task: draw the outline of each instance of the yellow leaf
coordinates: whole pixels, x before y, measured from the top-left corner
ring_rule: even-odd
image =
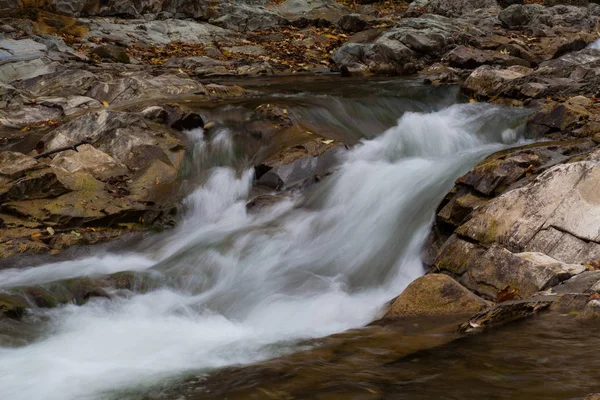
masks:
[[[468,101],[471,103],[475,103],[476,101],[476,100],[472,98]]]
[[[109,103],[105,101],[102,102],[102,103],[104,107],[109,107]]]
[[[55,233],[54,229],[51,227],[47,227],[46,230],[49,234],[49,235],[53,236]]]
[[[322,143],[327,145],[332,143],[335,141],[333,140],[322,140]]]

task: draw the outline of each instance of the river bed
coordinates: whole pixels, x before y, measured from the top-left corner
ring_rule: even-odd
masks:
[[[159,286],[146,293],[121,293],[113,299],[93,299],[83,306],[69,305],[50,310],[36,309],[19,322],[0,320],[0,392],[4,400],[34,400],[177,398],[205,398],[203,382],[228,367],[253,364],[319,346],[310,340],[366,325],[380,315],[385,303],[402,291],[414,279],[424,273],[420,256],[436,207],[457,178],[489,154],[525,140],[519,127],[528,111],[466,101],[455,88],[431,87],[409,80],[342,80],[328,77],[293,81],[259,81],[249,86],[256,94],[244,101],[200,108],[205,118],[219,126],[209,134],[200,128],[186,133],[192,148],[184,183],[187,193],[183,218],[177,228],[110,245],[67,251],[60,261],[43,259],[13,268],[0,269],[0,289],[43,284],[76,277],[109,274],[121,271],[146,271]],[[307,129],[351,145],[334,173],[306,192],[296,192],[276,205],[255,214],[247,212],[246,204],[256,193],[252,160],[244,150],[243,136],[237,130],[247,114],[258,104],[280,104]],[[422,372],[418,363],[396,364],[372,372],[369,363],[353,362],[349,374],[336,375],[334,363],[320,365],[333,380],[327,389],[311,382],[296,395],[255,391],[251,398],[332,398],[391,395],[398,389],[386,379],[417,383],[400,386],[414,388],[439,378],[442,383],[430,393],[398,398],[433,398],[448,391],[455,379],[426,358]],[[366,383],[357,396],[337,380],[354,379],[352,374],[371,373],[387,376],[384,383]],[[171,390],[192,377],[200,380],[193,391]],[[218,398],[250,398],[230,396],[221,390]],[[404,337],[386,334],[388,342]],[[378,344],[370,352],[388,351]],[[447,354],[447,369],[456,362]],[[483,346],[474,339],[475,353]],[[226,385],[234,392],[239,389],[233,384]]]

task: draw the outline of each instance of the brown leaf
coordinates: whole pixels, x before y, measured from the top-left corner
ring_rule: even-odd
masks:
[[[519,293],[519,289],[515,289],[511,290],[509,285],[507,286],[497,294],[496,301],[498,303],[500,303],[510,301],[515,299],[515,298]]]

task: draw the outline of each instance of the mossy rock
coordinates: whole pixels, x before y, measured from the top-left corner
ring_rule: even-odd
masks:
[[[30,307],[28,302],[22,296],[3,293],[0,293],[0,314],[3,314],[8,317],[13,318],[20,318],[24,314],[25,310]]]

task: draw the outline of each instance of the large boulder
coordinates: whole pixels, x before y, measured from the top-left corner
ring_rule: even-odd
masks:
[[[403,293],[394,300],[389,310],[383,318],[388,319],[394,319],[406,317],[411,317],[461,315],[472,315],[487,307],[489,303],[474,294],[447,275],[441,274],[429,274],[415,280],[405,289]]]

